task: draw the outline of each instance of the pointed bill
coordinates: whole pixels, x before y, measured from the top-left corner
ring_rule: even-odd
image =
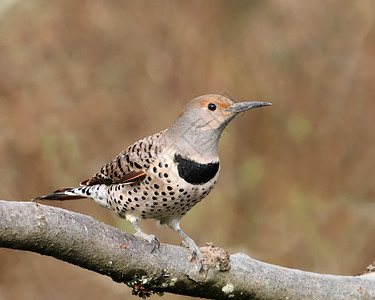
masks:
[[[244,102],[234,103],[233,105],[226,109],[226,111],[232,113],[237,113],[235,114],[242,112],[255,108],[266,106],[270,106],[272,104],[268,102],[255,101],[251,101],[249,102]]]

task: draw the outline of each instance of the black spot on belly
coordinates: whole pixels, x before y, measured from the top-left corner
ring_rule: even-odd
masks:
[[[204,164],[199,163],[187,158],[183,157],[179,154],[175,154],[174,159],[178,166],[177,165],[179,176],[181,177],[187,182],[196,185],[203,184],[207,182],[213,178],[217,173],[219,169],[219,162],[216,162]]]

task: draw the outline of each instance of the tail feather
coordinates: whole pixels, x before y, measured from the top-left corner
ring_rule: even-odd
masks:
[[[89,198],[93,199],[96,203],[103,207],[107,208],[111,208],[110,202],[108,200],[108,186],[103,184],[96,184],[98,185],[93,185],[74,188],[61,188],[50,194],[42,196],[37,197],[31,201],[40,200],[59,200],[57,201],[71,200]]]
[[[42,196],[37,197],[33,199],[32,200],[32,201],[41,200],[56,200],[60,201],[67,200],[73,200],[87,198],[84,196],[75,194],[74,192],[74,188],[60,188],[52,193]]]

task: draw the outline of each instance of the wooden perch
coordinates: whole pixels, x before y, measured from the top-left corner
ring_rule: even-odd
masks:
[[[257,261],[241,253],[229,256],[225,250],[211,246],[201,248],[205,261],[204,271],[200,272],[198,264],[189,260],[190,254],[188,250],[182,247],[162,244],[158,250],[151,254],[151,245],[146,242],[120,230],[99,222],[91,217],[59,208],[47,206],[32,202],[20,202],[0,201],[0,247],[32,251],[59,259],[110,277],[115,281],[125,283],[141,296],[156,292],[160,293],[165,292],[216,299],[375,299],[375,272],[360,276],[339,276],[319,274],[281,267]]]

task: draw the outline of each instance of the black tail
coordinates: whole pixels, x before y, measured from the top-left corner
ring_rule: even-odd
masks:
[[[61,188],[50,194],[42,196],[37,197],[33,199],[32,200],[32,201],[41,200],[59,200],[57,201],[70,200],[80,199],[87,198],[73,193],[74,188]]]

